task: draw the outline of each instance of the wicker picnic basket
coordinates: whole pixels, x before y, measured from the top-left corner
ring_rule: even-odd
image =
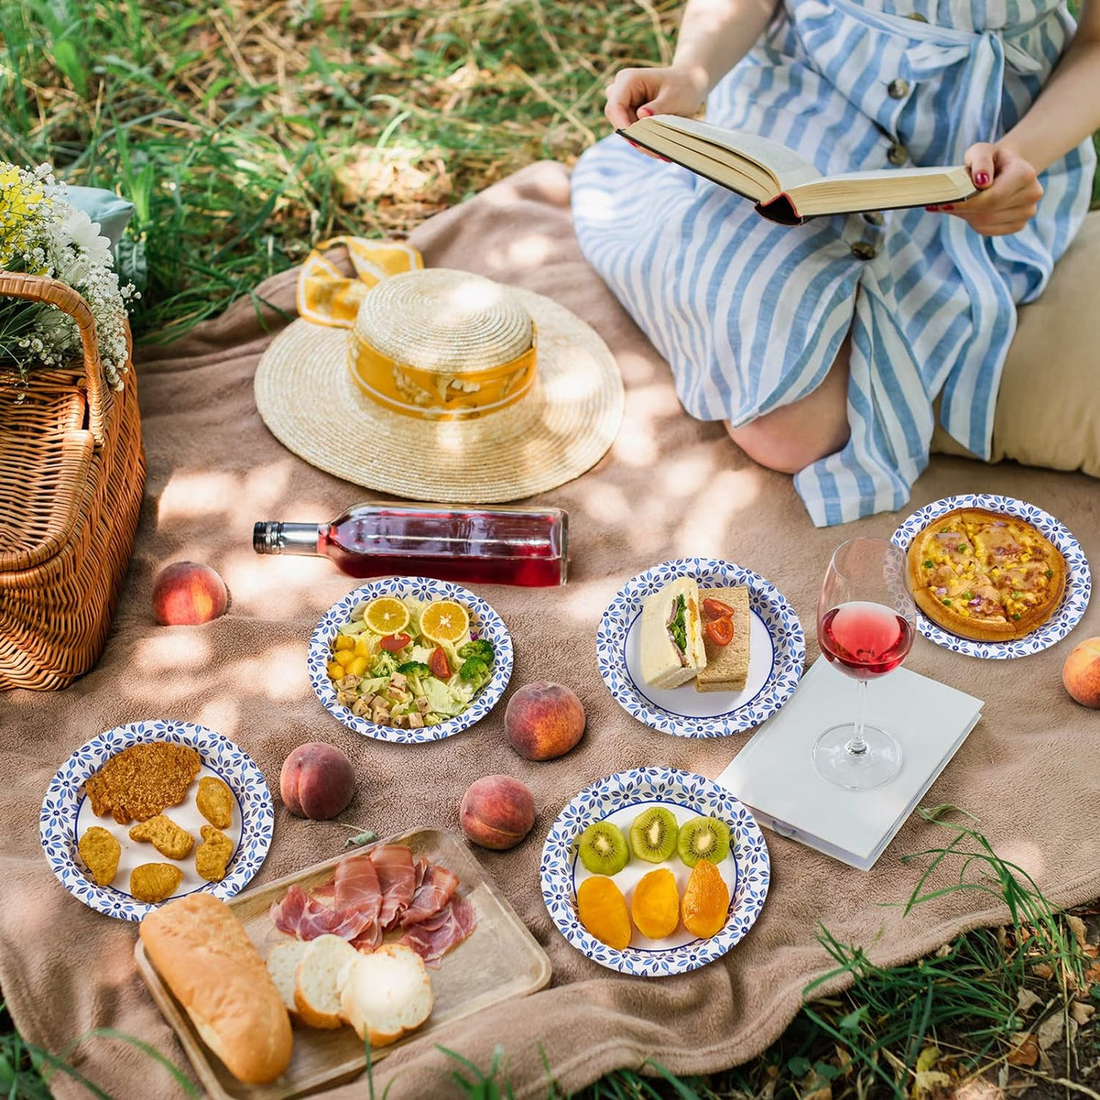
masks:
[[[127,372],[123,391],[112,391],[104,377],[91,310],[78,292],[56,280],[28,274],[1,272],[0,294],[50,303],[73,317],[80,330],[84,356],[66,368],[35,368],[24,382],[16,370],[0,371],[0,689],[25,688],[44,690],[63,688],[94,665],[102,650],[130,557],[143,491],[145,471],[134,371]]]

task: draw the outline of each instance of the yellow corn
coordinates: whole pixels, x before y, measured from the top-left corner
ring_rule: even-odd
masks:
[[[367,667],[367,658],[362,656],[355,656],[345,667],[347,674],[357,676],[363,676]]]

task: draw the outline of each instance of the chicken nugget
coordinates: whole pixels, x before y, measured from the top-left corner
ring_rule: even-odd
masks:
[[[218,829],[209,825],[205,825],[200,829],[203,839],[196,849],[195,863],[197,872],[202,878],[212,882],[221,881],[225,876],[228,863],[233,853],[234,845],[230,838]]]
[[[211,824],[219,829],[225,829],[231,826],[233,805],[235,800],[231,790],[220,778],[205,776],[200,779],[196,802],[198,810]]]
[[[129,832],[130,839],[140,842],[151,842],[158,852],[169,858],[179,860],[186,858],[194,844],[194,837],[162,813],[132,827]]]
[[[90,826],[80,839],[78,845],[78,853],[100,887],[110,885],[116,875],[121,855],[121,846],[118,840],[105,828],[98,826]]]
[[[183,872],[179,867],[164,863],[150,863],[137,866],[132,870],[130,878],[130,893],[137,900],[150,903],[160,902],[171,896],[179,886],[183,878]]]

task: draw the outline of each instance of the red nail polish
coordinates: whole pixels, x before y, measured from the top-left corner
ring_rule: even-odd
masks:
[[[939,208],[945,211],[951,211],[955,209],[954,204],[947,204]]]
[[[651,117],[654,113],[652,110],[646,107],[640,107],[637,113],[639,118]]]
[[[985,187],[989,185],[990,181],[989,174],[983,171],[976,173],[974,180],[975,185],[979,187]]]
[[[934,205],[924,207],[927,212],[939,212],[939,207]]]

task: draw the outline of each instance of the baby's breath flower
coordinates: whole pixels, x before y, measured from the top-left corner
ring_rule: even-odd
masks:
[[[126,327],[126,303],[139,296],[131,284],[119,285],[109,241],[85,212],[74,209],[65,199],[65,186],[56,182],[47,163],[28,170],[0,161],[0,269],[56,278],[77,290],[87,302],[95,319],[100,353],[108,382],[120,389],[127,360]],[[0,360],[13,361],[23,370],[32,365],[57,366],[65,364],[81,351],[79,331],[72,318],[52,306],[11,298],[0,298]]]

